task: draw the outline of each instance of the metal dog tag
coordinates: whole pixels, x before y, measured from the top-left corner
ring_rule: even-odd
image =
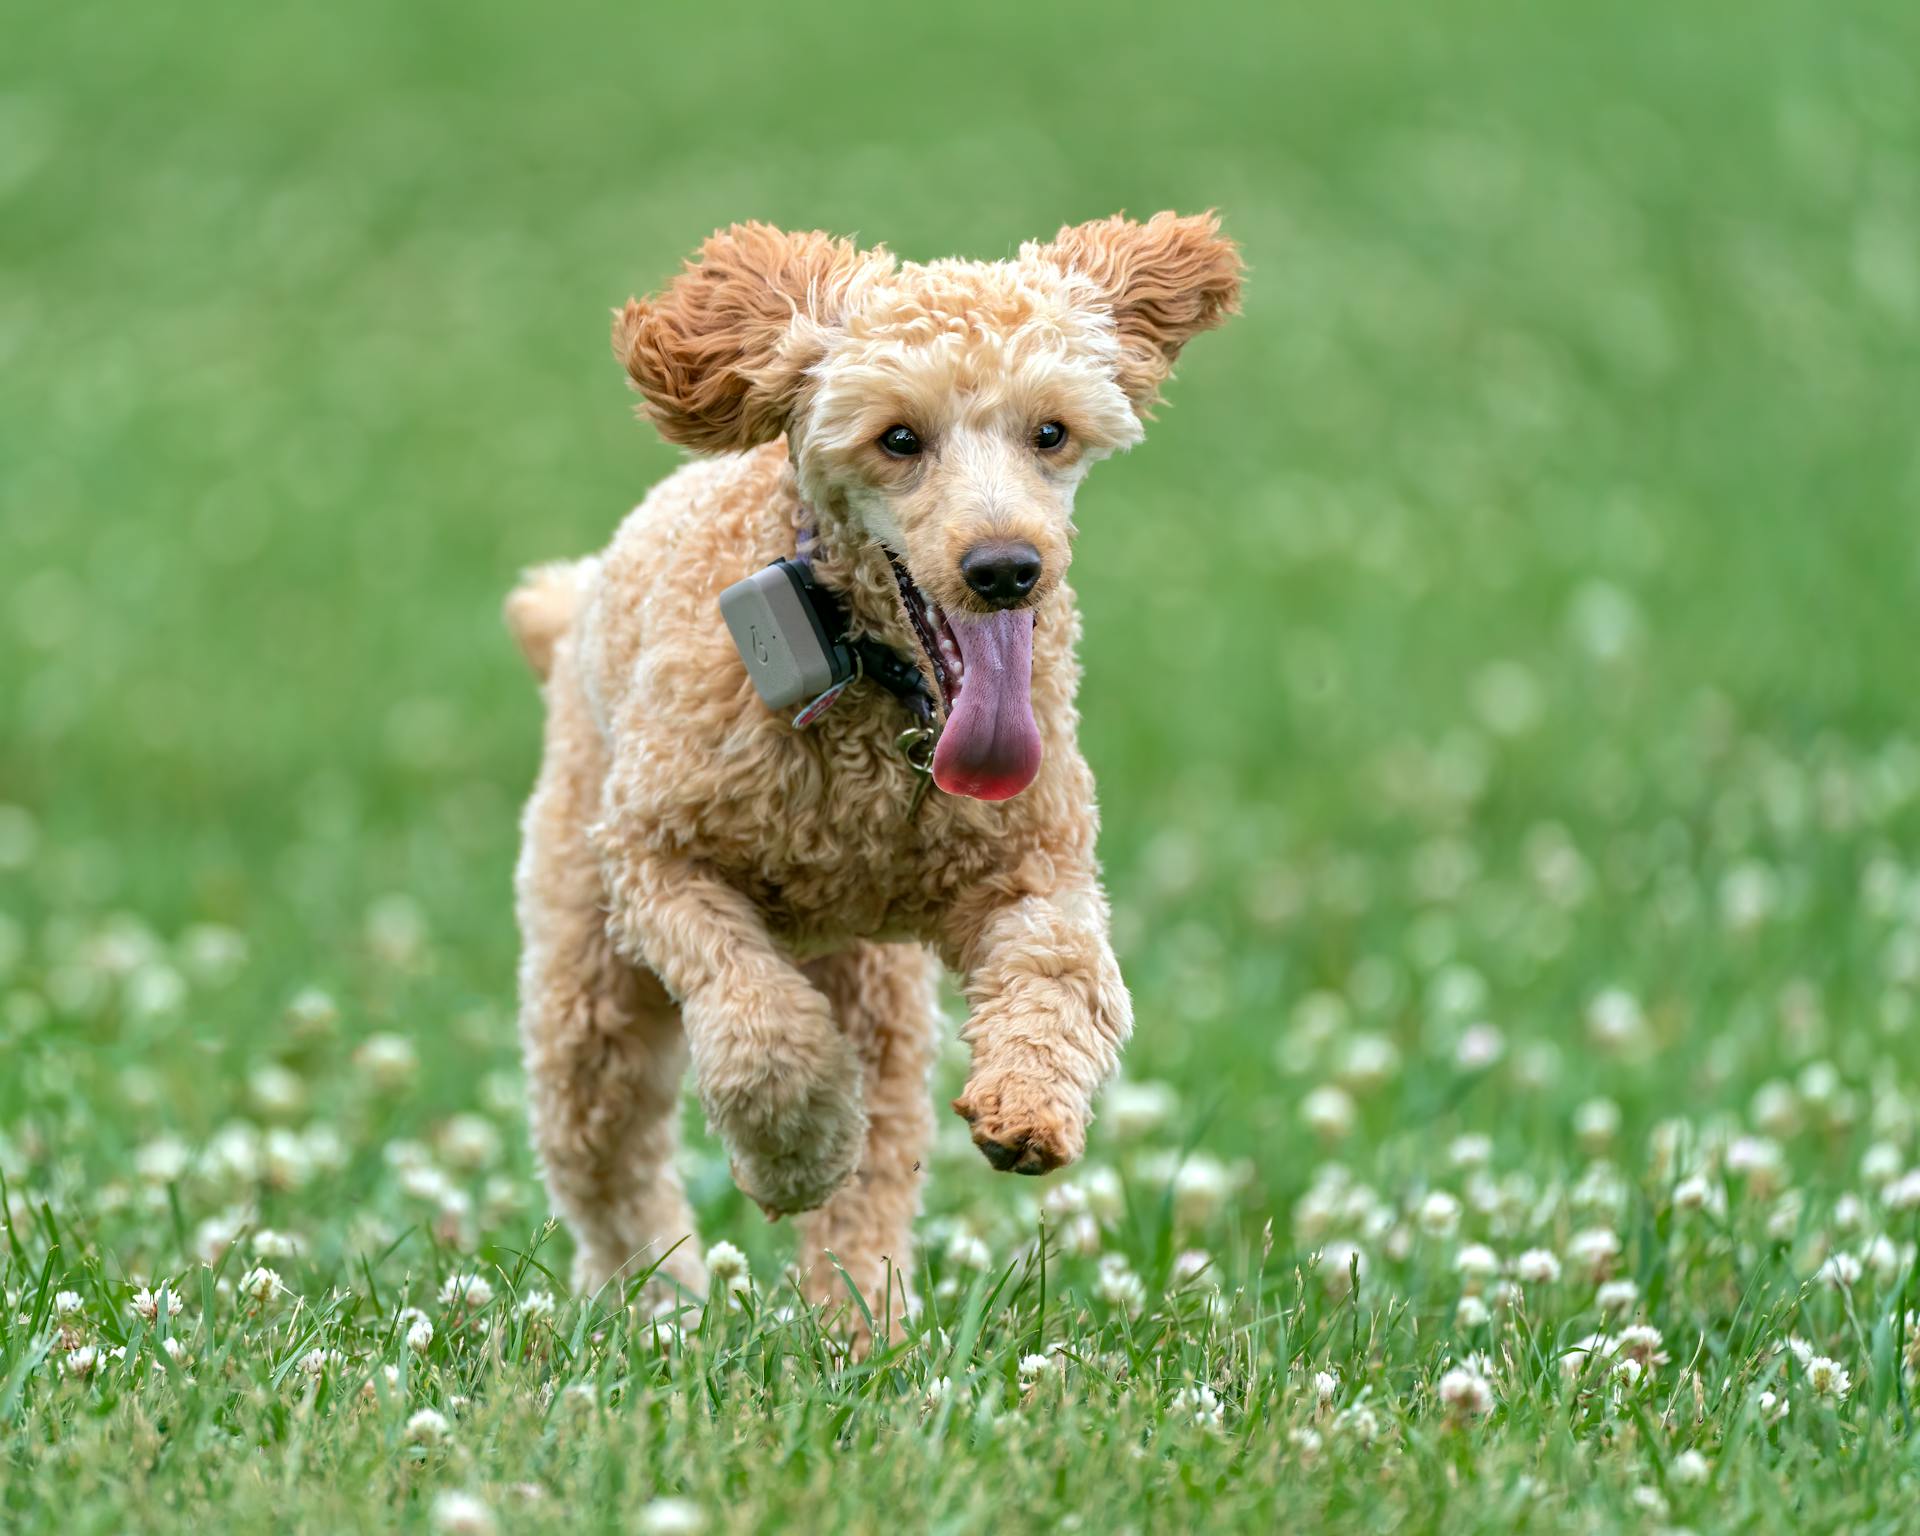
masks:
[[[791,561],[779,561],[726,588],[719,596],[720,610],[757,693],[769,708],[779,710],[803,701],[815,700],[855,675],[853,654],[829,634],[810,598],[801,568]]]

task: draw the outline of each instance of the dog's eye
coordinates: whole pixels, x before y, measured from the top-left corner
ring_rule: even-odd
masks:
[[[891,456],[904,458],[918,455],[922,450],[922,443],[912,429],[904,425],[895,425],[886,430],[879,439],[879,446]]]
[[[1064,425],[1058,422],[1046,422],[1036,429],[1033,440],[1036,448],[1043,452],[1058,449],[1066,440],[1068,434]]]

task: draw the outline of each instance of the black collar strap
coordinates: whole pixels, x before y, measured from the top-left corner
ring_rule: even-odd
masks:
[[[842,688],[863,674],[901,701],[920,725],[930,724],[934,716],[934,701],[919,663],[870,637],[851,638],[848,618],[836,594],[819,584],[813,575],[810,554],[815,535],[809,530],[801,534],[795,559],[781,562],[791,568],[830,646],[835,672],[834,684],[796,717],[796,724],[810,724],[835,703]]]

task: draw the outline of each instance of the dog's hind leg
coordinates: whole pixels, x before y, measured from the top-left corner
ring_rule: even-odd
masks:
[[[834,1260],[859,1289],[880,1333],[898,1333],[911,1293],[912,1227],[933,1126],[927,1078],[938,1048],[937,966],[929,952],[914,944],[862,944],[806,966],[810,978],[830,1000],[837,1022],[858,1050],[864,1074],[868,1127],[862,1160],[854,1173],[824,1207],[802,1218],[797,1256],[806,1295],[815,1302],[852,1303]]]
[[[608,934],[604,884],[585,830],[597,816],[605,765],[600,744],[564,661],[548,685],[547,739],[541,774],[525,816],[515,895],[522,934],[520,1031],[529,1090],[532,1135],[553,1203],[576,1239],[573,1285],[582,1292],[643,1272],[666,1256],[661,1271],[702,1295],[706,1284],[690,1211],[676,1165],[680,1089],[688,1055],[679,1013],[655,977],[621,957]]]

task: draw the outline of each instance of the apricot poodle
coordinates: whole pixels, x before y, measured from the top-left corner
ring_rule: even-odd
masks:
[[[846,1300],[829,1253],[881,1314],[901,1315],[920,1171],[933,1128],[927,1078],[936,1049],[938,965],[961,978],[972,1072],[954,1105],[993,1168],[1038,1175],[1080,1155],[1094,1099],[1132,1028],[1095,858],[1095,786],[1076,742],[1077,612],[1067,578],[1078,484],[1095,461],[1134,444],[1183,344],[1236,309],[1241,263],[1212,216],[1070,226],[1008,260],[901,263],[883,249],[748,223],[715,234],[661,296],[616,313],[613,344],[661,435],[701,454],[654,487],[599,556],[536,569],[508,601],[508,622],[544,684],[546,740],[517,873],[521,1017],[534,1138],[554,1204],[576,1238],[575,1285],[586,1290],[651,1268],[705,1291],[692,1217],[675,1164],[679,1094],[687,1062],[740,1187],[771,1215],[805,1212],[798,1262],[814,1299]],[[764,704],[720,615],[720,592],[772,562],[799,559],[844,625],[842,640],[874,664],[800,720]]]

